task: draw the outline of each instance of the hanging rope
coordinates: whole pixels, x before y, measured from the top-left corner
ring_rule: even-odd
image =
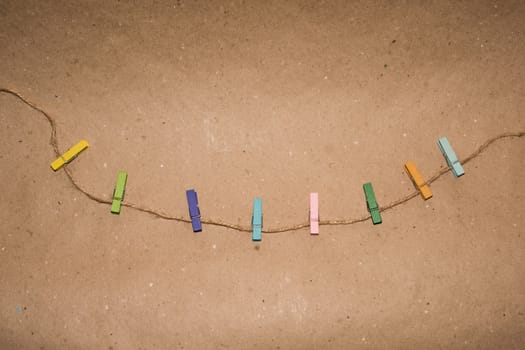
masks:
[[[5,88],[0,88],[0,93],[4,93],[15,97],[25,104],[45,117],[49,124],[51,129],[50,142],[56,157],[60,156],[58,145],[56,126],[56,122],[49,114],[39,107],[32,103],[15,91]],[[487,140],[472,153],[460,161],[463,164],[467,164],[478,156],[491,145],[497,141],[506,138],[519,138],[525,135],[524,131],[508,132],[493,137]],[[172,216],[153,209],[146,208],[126,201],[121,204],[124,206],[148,214],[160,219],[191,223],[191,220],[181,216]],[[101,204],[111,205],[111,201],[95,196],[87,191],[79,185],[68,168],[64,166],[64,171],[69,181],[75,189],[82,193],[91,200]],[[211,219],[201,218],[202,224],[221,227],[244,232],[251,232],[251,227],[228,223],[215,219]],[[319,224],[324,226],[331,225],[350,225],[366,221],[371,218],[368,214],[358,218],[334,220],[320,220]],[[265,229],[261,232],[268,234],[273,233],[279,233],[298,230],[309,227],[309,222],[305,222],[299,224]],[[384,206],[380,207],[381,212],[386,211],[405,203],[414,198],[419,196],[419,192],[415,191],[407,195]],[[450,167],[445,167],[435,172],[425,184],[431,184],[450,171]]]

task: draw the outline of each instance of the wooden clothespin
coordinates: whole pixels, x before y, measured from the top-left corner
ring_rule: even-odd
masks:
[[[432,197],[432,193],[429,186],[425,184],[424,180],[413,161],[410,160],[405,163],[405,169],[410,178],[414,185],[420,192],[422,197],[426,200]]]
[[[59,170],[62,166],[70,162],[74,159],[84,150],[90,146],[85,140],[81,140],[69,149],[63,154],[58,158],[50,164],[51,168],[55,171]]]
[[[198,199],[196,191],[194,189],[186,190],[186,195],[189,209],[189,213],[191,220],[192,224],[193,232],[202,232],[202,226],[200,216],[200,210],[198,204]]]
[[[457,177],[464,175],[464,170],[447,138],[445,137],[440,137],[437,143],[439,148],[444,156],[454,175]]]
[[[125,194],[125,190],[127,179],[127,173],[121,170],[118,174],[116,185],[113,193],[113,197],[111,209],[111,213],[116,214],[120,214],[122,202],[124,198]]]
[[[253,204],[252,227],[252,241],[261,241],[262,237],[262,227],[263,223],[262,208],[262,199],[260,198],[255,198]]]
[[[318,193],[310,193],[310,213],[309,211],[310,217],[310,233],[313,235],[318,235],[319,233],[319,210],[318,197]]]
[[[378,204],[376,200],[375,194],[371,183],[364,183],[363,187],[365,194],[367,205],[368,211],[370,212],[372,221],[374,225],[382,223],[382,219],[380,214],[380,210]]]

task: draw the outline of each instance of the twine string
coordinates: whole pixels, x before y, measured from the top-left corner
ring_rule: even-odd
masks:
[[[19,93],[10,89],[0,87],[0,93],[8,94],[15,97],[22,102],[45,117],[49,124],[51,129],[49,142],[57,158],[61,156],[58,145],[56,122],[48,113],[25,98]],[[508,132],[497,135],[487,140],[473,152],[469,155],[461,160],[460,163],[466,164],[479,156],[490,146],[495,142],[507,138],[519,138],[525,136],[525,131],[519,131],[515,132]],[[148,214],[159,219],[168,220],[186,223],[191,223],[190,219],[180,216],[173,216],[154,209],[146,208],[140,205],[125,201],[121,205],[131,209]],[[75,179],[70,169],[64,166],[64,171],[68,180],[74,188],[86,196],[87,198],[100,204],[111,205],[112,201],[104,199],[90,193],[81,186]],[[243,232],[251,232],[251,227],[224,222],[217,219],[203,218],[200,219],[202,224],[230,229]],[[357,218],[339,219],[320,220],[318,224],[324,226],[333,225],[352,225],[369,220],[372,217],[368,214]],[[267,234],[288,232],[303,229],[310,226],[309,222],[304,222],[299,224],[277,227],[263,229],[262,232]],[[384,206],[380,206],[380,212],[387,211],[403,204],[420,195],[416,189],[413,192]],[[430,185],[446,174],[450,171],[450,167],[446,166],[438,170],[427,180],[425,184]]]

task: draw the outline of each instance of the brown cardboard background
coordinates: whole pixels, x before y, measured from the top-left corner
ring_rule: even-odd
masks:
[[[524,130],[525,5],[518,1],[439,2],[271,1],[178,1],[155,2],[95,1],[0,1],[0,85],[16,90],[49,113],[57,121],[59,145],[63,151],[83,137],[92,146],[68,166],[83,189],[98,196],[110,198],[118,170],[129,172],[126,201],[175,215],[186,215],[185,189],[196,188],[203,217],[249,225],[253,197],[262,196],[265,228],[297,224],[307,220],[309,191],[319,191],[321,219],[358,217],[366,213],[361,184],[372,181],[380,204],[386,204],[413,191],[401,165],[410,158],[427,177],[445,164],[434,141],[446,134],[460,157],[468,155],[487,139],[503,132]],[[465,177],[444,176],[431,186],[435,197],[426,203],[418,198],[383,214],[383,225],[321,226],[320,237],[309,237],[307,230],[263,236],[261,244],[253,244],[248,233],[206,226],[201,234],[193,234],[188,224],[160,220],[124,207],[120,216],[109,215],[109,207],[92,202],[72,187],[63,172],[50,171],[49,127],[43,117],[10,96],[0,95],[2,182],[0,253],[0,349],[217,349],[476,348],[520,348],[524,342],[525,251],[523,206],[524,139],[500,140],[465,167]]]

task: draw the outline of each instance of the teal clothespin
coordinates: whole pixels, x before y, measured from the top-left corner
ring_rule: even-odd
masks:
[[[263,223],[262,210],[262,199],[260,198],[255,198],[253,204],[252,228],[252,241],[261,241],[262,235],[262,227]]]
[[[380,214],[380,210],[378,204],[376,200],[374,191],[371,183],[364,183],[363,187],[365,194],[367,205],[368,211],[370,212],[372,221],[374,225],[382,223],[382,219]]]
[[[459,177],[464,175],[464,170],[459,161],[454,151],[446,137],[442,137],[437,141],[438,146],[443,154],[455,177]]]
[[[111,209],[111,213],[116,214],[120,214],[122,202],[124,198],[125,192],[125,188],[127,180],[127,173],[121,170],[118,174],[116,186],[114,190],[112,204]]]

